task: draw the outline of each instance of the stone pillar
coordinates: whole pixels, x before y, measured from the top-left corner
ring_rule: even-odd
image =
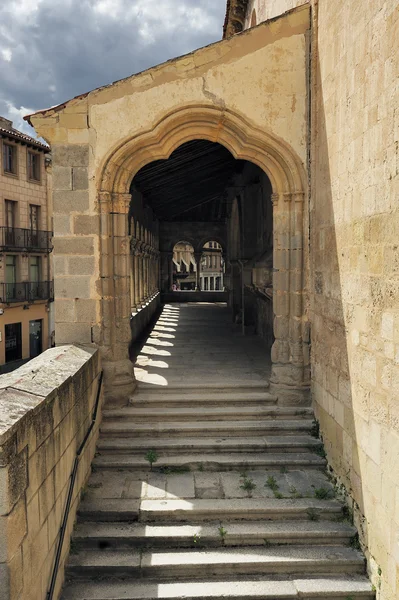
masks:
[[[201,262],[202,252],[197,252],[193,254],[196,262],[196,290],[199,291],[201,290],[201,283],[200,279],[201,267]]]
[[[309,387],[309,367],[305,363],[305,354],[303,344],[306,337],[307,326],[304,314],[303,297],[303,193],[282,195],[272,194],[273,210],[274,243],[273,248],[273,284],[274,342],[271,355],[272,365],[271,386],[282,400],[289,402],[300,402],[305,396]]]
[[[128,349],[131,338],[130,320],[131,316],[131,301],[130,264],[131,256],[130,237],[128,233],[128,214],[131,198],[130,194],[107,194],[100,194],[100,208],[102,220],[102,226],[100,238],[101,258],[100,272],[102,291],[102,342],[100,346],[103,358],[104,370],[105,377],[104,382],[107,400],[113,402],[127,402],[129,396],[134,390],[136,386],[133,365],[128,356]]]

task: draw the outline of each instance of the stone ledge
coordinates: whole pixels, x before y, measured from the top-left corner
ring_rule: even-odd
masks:
[[[44,401],[48,402],[56,398],[57,392],[60,394],[69,384],[71,379],[77,378],[80,371],[87,362],[93,359],[97,352],[96,348],[88,347],[82,348],[71,345],[49,349],[16,370],[0,377],[0,446],[8,441],[26,419],[31,417],[42,409]]]

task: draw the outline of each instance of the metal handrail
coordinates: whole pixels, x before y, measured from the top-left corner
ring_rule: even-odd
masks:
[[[54,565],[46,598],[48,600],[52,600],[57,580],[58,573],[62,550],[67,525],[69,516],[75,482],[80,458],[89,437],[96,423],[103,378],[103,371],[100,371],[96,400],[92,416],[92,420],[84,438],[77,451],[70,477],[70,481],[64,513],[60,529],[60,535],[56,552]]]

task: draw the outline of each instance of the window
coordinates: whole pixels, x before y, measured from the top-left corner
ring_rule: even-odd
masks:
[[[40,154],[28,151],[28,179],[36,181],[40,181]]]
[[[3,143],[3,168],[4,172],[8,174],[12,174],[17,175],[17,147],[11,144]]]
[[[37,233],[37,232],[39,228],[39,213],[40,207],[36,205],[29,205],[29,226],[31,231]]]
[[[5,277],[6,289],[6,298],[8,302],[17,298],[17,287],[16,283],[17,279],[17,257],[14,255],[6,255]]]
[[[16,283],[16,279],[17,261],[17,257],[14,255],[7,255],[6,258],[6,283],[9,284],[14,284]]]
[[[16,202],[8,200],[5,200],[5,226],[8,228],[14,228],[16,225]]]
[[[40,261],[40,257],[36,256],[32,256],[30,257],[29,258],[29,281],[35,283],[39,282],[40,280],[40,268],[41,266]]]

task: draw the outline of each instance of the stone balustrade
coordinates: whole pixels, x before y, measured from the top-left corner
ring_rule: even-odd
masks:
[[[99,376],[101,368],[98,350],[69,345],[50,349],[15,371],[0,378],[0,600],[45,600],[51,577],[72,468],[76,453],[90,425],[97,394]],[[63,572],[78,503],[89,474],[98,435],[99,418],[88,439],[79,463],[54,597],[58,599],[63,579]]]

